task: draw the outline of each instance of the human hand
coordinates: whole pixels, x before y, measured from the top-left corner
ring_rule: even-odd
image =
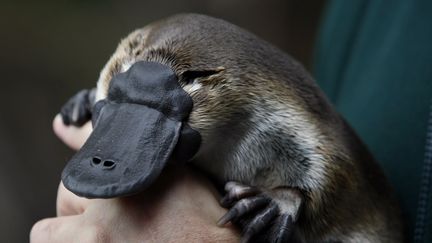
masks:
[[[36,223],[31,230],[30,241],[34,243],[44,242],[239,242],[238,232],[231,226],[220,228],[216,226],[217,220],[225,213],[225,209],[221,208],[216,200],[217,194],[211,184],[192,170],[184,167],[167,168],[153,186],[141,194],[130,197],[107,199],[87,199],[78,197],[69,191],[60,183],[57,199],[57,217],[44,219]],[[58,137],[72,148],[77,149],[84,143],[91,131],[91,124],[86,124],[83,128],[68,127],[64,126],[59,115],[54,119],[53,128]]]

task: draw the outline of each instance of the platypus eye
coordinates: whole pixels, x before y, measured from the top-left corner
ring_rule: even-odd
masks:
[[[201,78],[210,76],[219,72],[221,71],[219,70],[188,70],[190,71],[185,71],[181,76],[181,80],[186,84],[192,84],[197,78]]]

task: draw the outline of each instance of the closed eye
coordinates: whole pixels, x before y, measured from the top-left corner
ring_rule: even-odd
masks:
[[[182,74],[182,80],[187,86],[187,84],[191,84],[198,78],[202,78],[210,76],[220,72],[220,70],[202,70],[198,71],[194,70],[186,71]]]

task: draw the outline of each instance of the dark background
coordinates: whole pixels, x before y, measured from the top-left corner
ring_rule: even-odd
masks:
[[[225,19],[246,29],[269,41],[292,55],[310,68],[314,39],[325,0],[308,1],[294,0],[184,0],[172,1],[162,0],[140,1],[69,1],[61,0],[57,1],[0,1],[0,45],[1,49],[0,60],[0,200],[0,242],[27,242],[30,229],[33,223],[42,218],[55,216],[55,206],[56,192],[62,168],[73,153],[58,140],[53,133],[51,125],[52,119],[66,100],[78,90],[94,86],[102,67],[114,51],[119,40],[133,30],[153,21],[176,13],[193,12],[206,14]]]

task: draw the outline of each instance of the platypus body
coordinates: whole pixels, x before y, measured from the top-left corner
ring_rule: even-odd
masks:
[[[223,20],[196,14],[181,14],[153,23],[132,33],[122,41],[102,71],[95,92],[84,92],[72,99],[64,108],[62,114],[67,124],[81,125],[91,117],[91,104],[109,96],[110,82],[117,75],[126,71],[137,61],[153,62],[169,67],[178,79],[181,88],[192,98],[193,106],[186,123],[201,136],[200,148],[189,162],[215,179],[216,183],[225,184],[226,195],[222,200],[222,205],[230,209],[218,224],[223,225],[230,221],[238,223],[243,230],[243,241],[282,242],[402,242],[404,238],[399,208],[392,194],[392,190],[383,173],[369,152],[346,122],[333,108],[303,66],[291,57],[267,42],[246,31]]]

